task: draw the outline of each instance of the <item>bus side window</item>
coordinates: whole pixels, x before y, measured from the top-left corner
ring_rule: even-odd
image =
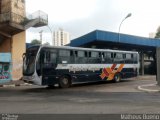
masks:
[[[113,57],[113,53],[111,53],[111,59],[115,58]]]
[[[133,54],[131,54],[131,63],[134,63],[133,57],[134,58]]]
[[[116,63],[117,63],[117,58],[116,60],[117,53],[113,53],[113,62]]]
[[[117,56],[117,60],[118,58],[119,63],[124,63],[123,54],[122,53],[118,53]]]
[[[44,59],[44,67],[46,68],[50,68],[55,66],[53,65],[55,65],[57,61],[57,57],[55,56],[57,56],[55,52],[50,51],[46,51],[44,54],[44,58],[41,59]]]
[[[132,63],[137,63],[138,62],[137,59],[137,54],[131,54],[131,57]]]
[[[85,51],[85,58],[89,57],[88,56],[87,51]]]
[[[89,64],[93,64],[94,63],[92,59],[92,55],[90,51],[88,53],[88,62]]]
[[[91,56],[91,52],[89,52],[89,59]]]
[[[100,60],[99,53],[97,52],[92,52],[92,56],[94,64],[95,63],[101,63],[101,58]]]
[[[83,64],[87,63],[87,57],[85,56],[88,54],[84,51],[77,51],[77,57],[75,59],[77,64]]]
[[[41,56],[41,63],[44,64],[45,62],[45,53],[46,52],[42,51]]]
[[[59,61],[58,59],[59,63],[63,63],[67,64],[70,63],[70,51],[68,50],[59,50]]]
[[[137,54],[133,54],[133,63],[136,63],[137,65],[138,61]]]
[[[74,62],[74,51],[72,49],[70,52],[70,60],[69,60],[72,65]]]
[[[101,63],[101,58],[99,56],[99,52],[96,52],[92,51],[94,52],[89,52],[89,55],[88,62],[92,64],[99,63]]]
[[[50,55],[50,63],[55,64],[57,63],[57,57],[56,53],[51,52]]]
[[[132,54],[128,53],[126,55],[125,63],[131,63],[132,59],[131,55]]]
[[[101,52],[101,62],[104,63],[105,63],[105,58],[103,57],[105,57],[103,52],[102,54]]]
[[[47,68],[51,65],[49,65],[50,61],[50,52],[48,51],[44,51],[42,55],[44,55],[42,59],[43,61],[43,68]]]
[[[46,61],[44,62],[49,63],[50,62],[51,56],[50,52],[48,50],[46,53]]]
[[[75,57],[78,57],[78,51],[75,51]]]
[[[70,54],[70,56],[73,57],[74,55],[74,53],[71,49]]]
[[[125,61],[126,57],[126,54],[123,54],[123,58]]]
[[[105,55],[105,63],[112,63],[112,53],[108,52],[106,52]]]

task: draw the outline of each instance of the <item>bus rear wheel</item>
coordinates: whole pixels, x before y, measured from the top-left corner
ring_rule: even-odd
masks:
[[[113,80],[115,81],[113,82],[120,82],[121,80],[121,74],[120,73],[116,73]]]
[[[62,88],[69,88],[71,85],[71,79],[67,76],[62,76],[61,78],[60,76],[59,83],[59,87]]]

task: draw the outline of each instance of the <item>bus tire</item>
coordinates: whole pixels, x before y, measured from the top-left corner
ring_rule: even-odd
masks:
[[[62,88],[69,88],[71,85],[71,80],[69,76],[62,76],[61,78],[60,76],[59,83],[59,87]]]
[[[120,82],[122,77],[120,73],[116,73],[113,80],[115,81],[113,82]]]

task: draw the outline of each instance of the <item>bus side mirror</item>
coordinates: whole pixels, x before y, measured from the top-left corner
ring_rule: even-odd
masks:
[[[26,55],[26,53],[23,53],[22,57],[23,59]]]

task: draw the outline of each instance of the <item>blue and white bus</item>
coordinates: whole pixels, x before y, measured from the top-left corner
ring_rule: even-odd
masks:
[[[69,47],[41,46],[33,46],[29,48],[28,48],[26,52],[23,56],[23,80],[28,83],[36,84],[37,85],[42,85],[53,86],[58,83],[61,88],[66,88],[71,86],[72,84],[81,83],[100,81],[109,81],[114,80],[112,81],[118,82],[123,78],[125,78],[134,77],[138,75],[139,67],[139,56],[138,52],[126,51],[115,50],[103,49],[81,48],[73,47]]]

